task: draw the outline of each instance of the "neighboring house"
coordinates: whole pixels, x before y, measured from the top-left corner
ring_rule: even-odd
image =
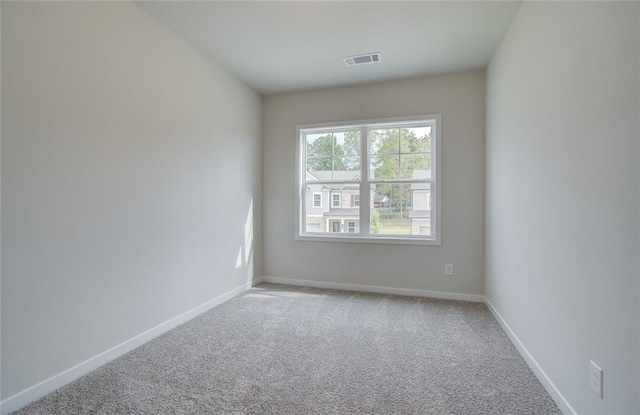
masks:
[[[310,183],[314,181],[337,180],[348,182],[359,180],[360,176],[359,172],[349,171],[316,171],[312,173],[307,172],[306,204],[307,232],[333,232],[356,233],[360,230],[359,208],[360,204],[359,183],[314,184]]]
[[[358,233],[360,229],[359,207],[360,203],[359,184],[354,182],[360,179],[359,172],[349,171],[317,171],[306,173],[307,186],[305,198],[306,208],[306,231],[314,232]],[[409,213],[412,235],[430,235],[431,192],[429,183],[411,184],[412,195],[412,209]],[[371,196],[374,208],[385,208],[390,206],[390,198],[386,195],[379,195],[372,191]],[[431,172],[427,170],[414,170],[413,179],[427,179],[431,177]],[[333,184],[313,184],[314,181],[325,181],[334,180],[344,182]]]
[[[430,183],[415,183],[411,184],[412,196],[412,204],[413,210],[410,211],[409,216],[411,220],[412,229],[411,234],[414,235],[431,235],[431,194]],[[431,179],[431,170],[415,170],[413,173],[413,179]]]
[[[376,194],[375,196],[374,194],[374,208],[384,208],[389,207],[389,203],[390,201],[388,196],[386,195],[380,195]]]

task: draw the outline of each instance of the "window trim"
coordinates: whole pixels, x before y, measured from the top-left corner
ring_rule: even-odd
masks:
[[[339,193],[331,192],[331,201],[330,208],[341,208],[342,206],[342,197],[341,193]],[[337,205],[335,204],[334,203],[334,197],[337,196],[338,196],[338,201]]]
[[[313,192],[312,195],[312,207],[315,208],[322,208],[322,201],[323,203],[322,196],[322,192]],[[316,205],[315,200],[315,196],[318,195],[320,196],[320,201],[319,205]]]
[[[296,209],[295,232],[295,239],[303,241],[392,244],[429,245],[440,246],[442,229],[441,210],[441,137],[442,133],[441,114],[429,114],[414,116],[358,120],[313,124],[297,125],[295,132],[295,150],[296,154],[295,171],[296,191],[295,198]],[[339,235],[335,235],[320,233],[304,233],[305,210],[303,178],[306,177],[305,152],[305,147],[302,141],[302,132],[316,129],[325,132],[359,129],[364,131],[373,128],[391,128],[400,126],[405,127],[409,124],[420,124],[425,122],[435,124],[432,133],[431,149],[432,155],[432,173],[430,194],[432,198],[431,215],[431,222],[434,233],[432,239],[426,239],[418,235],[389,235],[369,234],[370,220],[370,209],[363,208],[369,204],[360,205],[360,231],[365,234],[353,234],[343,233]],[[369,140],[367,135],[363,133],[361,141],[361,163],[360,200],[370,200],[369,171]],[[394,182],[403,182],[403,179],[387,181]],[[406,179],[404,181],[412,182]]]

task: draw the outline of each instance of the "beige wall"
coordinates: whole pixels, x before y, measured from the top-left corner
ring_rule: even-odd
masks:
[[[636,287],[639,271],[638,257],[639,159],[638,149],[639,73],[638,3],[525,3],[520,9],[487,70],[487,152],[486,295],[572,407],[580,414],[639,414],[639,301]],[[604,399],[600,399],[588,386],[589,359],[604,369]]]
[[[132,4],[120,2],[83,3],[63,2],[20,3],[2,2],[2,22],[2,398],[6,398],[241,285],[261,272],[259,245],[254,246],[254,264],[235,266],[244,243],[247,218],[255,218],[254,239],[260,241],[260,173],[261,97]]]
[[[273,277],[474,294],[483,294],[484,158],[484,70],[463,73],[366,85],[269,96],[264,99],[263,172],[264,274]],[[442,113],[442,246],[387,245],[298,241],[294,240],[295,153],[295,125],[340,121],[414,115]],[[444,275],[444,263],[454,263],[456,275],[450,278]]]

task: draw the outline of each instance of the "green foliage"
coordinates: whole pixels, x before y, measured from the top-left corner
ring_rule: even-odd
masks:
[[[371,160],[375,179],[412,179],[414,170],[428,170],[431,166],[431,144],[430,135],[417,136],[414,130],[408,129],[386,129],[373,131],[371,137]],[[391,206],[400,212],[400,217],[404,216],[403,212],[411,202],[411,192],[410,185],[404,184],[385,184],[376,184],[376,193],[390,197]]]
[[[379,212],[376,210],[374,210],[371,215],[371,232],[374,233],[380,233],[381,226],[381,222]]]
[[[360,131],[349,131],[345,132],[344,143],[343,148],[346,155],[360,156],[361,152],[361,135]]]
[[[313,171],[344,170],[345,166],[342,164],[342,160],[339,156],[345,155],[341,146],[335,146],[335,141],[332,134],[328,134],[314,140],[307,145],[307,151],[308,169]]]
[[[331,171],[360,170],[360,158],[361,150],[360,131],[349,131],[344,133],[344,138],[341,133],[339,139],[337,135],[331,134],[327,134],[312,141],[307,144],[307,155],[308,169],[311,171]]]
[[[431,138],[429,133],[419,136],[415,133],[420,129],[396,128],[375,130],[370,132],[371,167],[374,178],[394,180],[401,179],[412,179],[414,170],[427,170],[431,168]],[[360,170],[361,141],[360,130],[333,134],[329,133],[307,143],[307,154],[308,170],[313,171],[329,171]],[[400,218],[404,217],[404,212],[412,203],[410,185],[398,183],[382,183],[375,186],[375,194],[388,196],[393,210],[399,213]]]

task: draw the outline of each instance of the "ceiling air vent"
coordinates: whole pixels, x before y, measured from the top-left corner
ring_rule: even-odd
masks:
[[[343,59],[346,66],[354,66],[368,64],[377,63],[381,61],[381,57],[379,52],[374,52],[376,53],[371,53],[367,54],[359,55],[344,57]]]

